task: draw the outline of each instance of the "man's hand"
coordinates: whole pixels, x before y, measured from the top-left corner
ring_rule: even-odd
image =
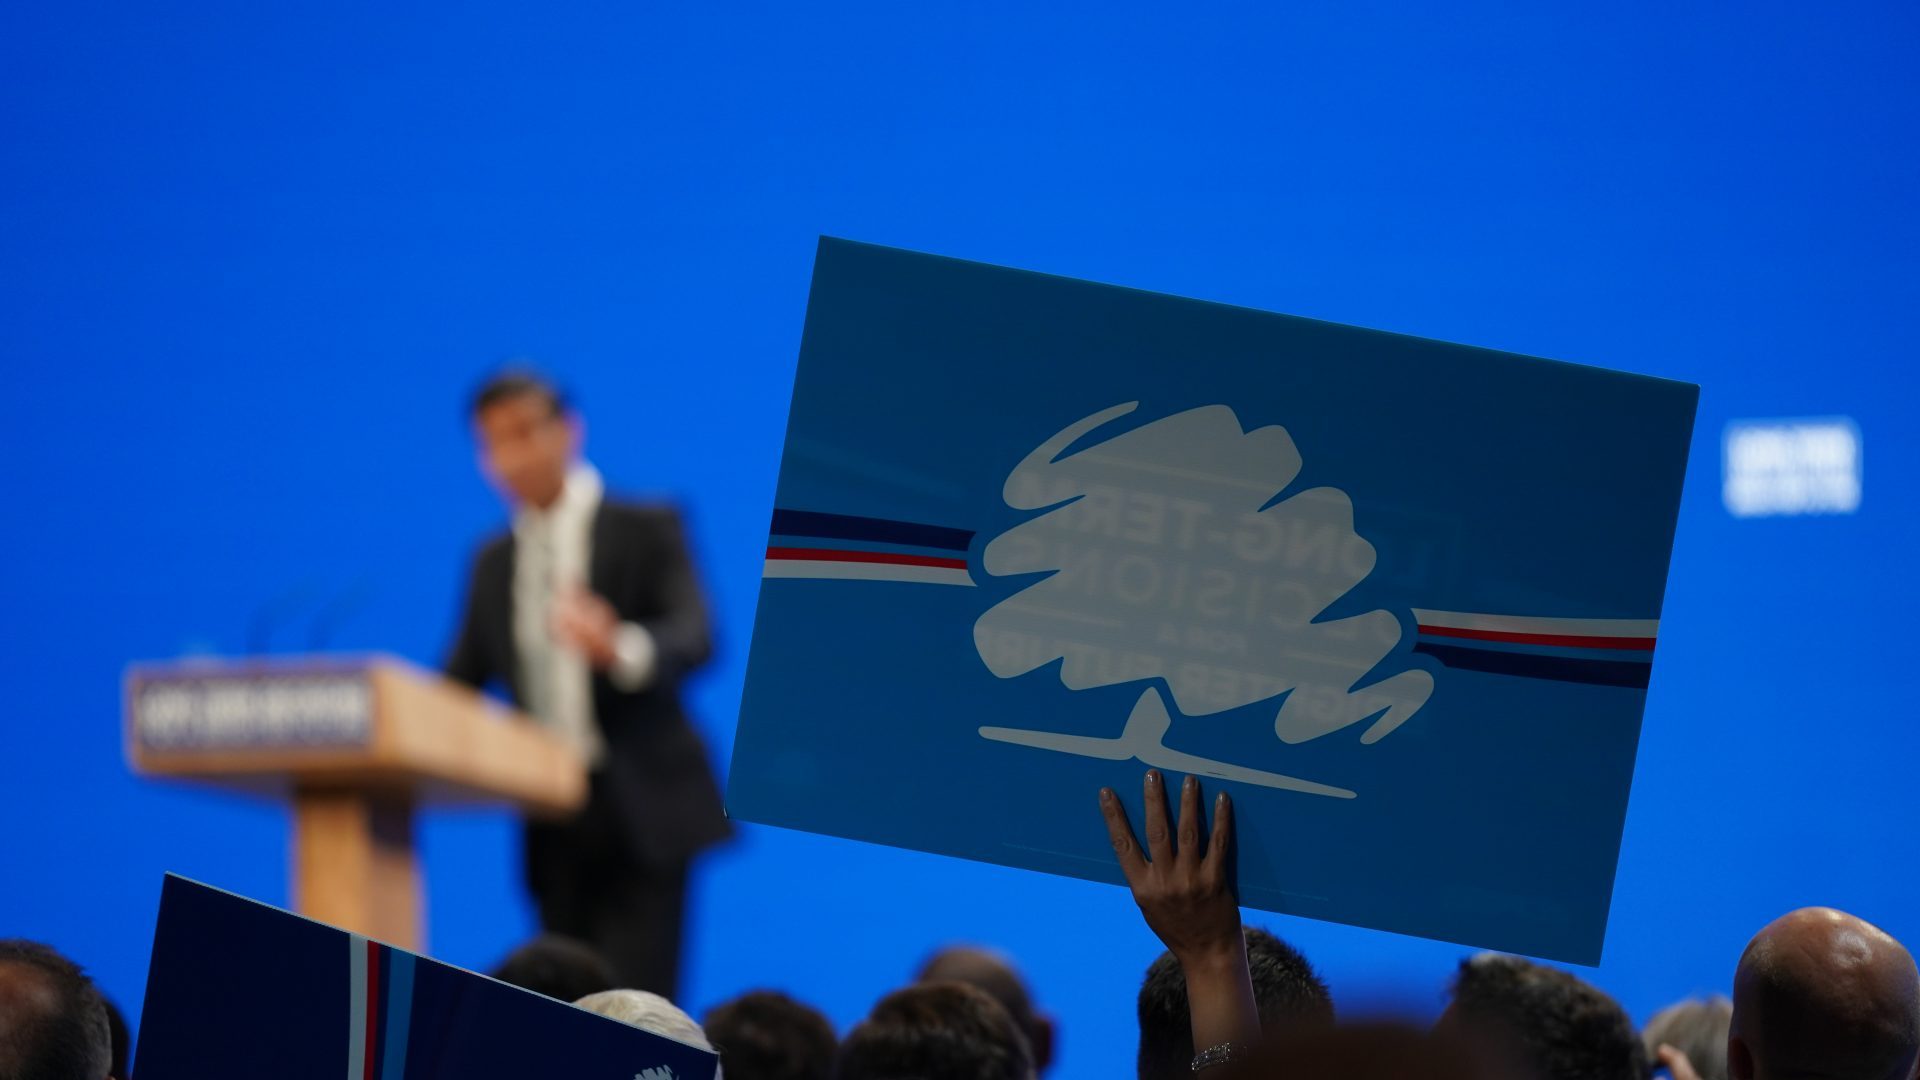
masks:
[[[1666,1068],[1673,1080],[1700,1080],[1686,1053],[1669,1044],[1662,1043],[1656,1050],[1657,1061]]]
[[[556,641],[581,653],[595,671],[606,671],[615,663],[617,636],[621,623],[617,613],[607,601],[583,587],[576,585],[561,590],[555,598],[550,613],[550,629]]]
[[[1227,877],[1232,835],[1231,802],[1223,792],[1216,799],[1212,834],[1203,851],[1201,797],[1198,779],[1189,775],[1183,785],[1177,836],[1170,826],[1163,778],[1158,770],[1149,770],[1144,781],[1147,848],[1144,858],[1119,799],[1111,789],[1102,789],[1099,802],[1118,861],[1146,922],[1179,962],[1187,983],[1194,1045],[1197,1051],[1229,1043],[1243,1046],[1258,1039],[1260,1022],[1252,991],[1239,908]]]

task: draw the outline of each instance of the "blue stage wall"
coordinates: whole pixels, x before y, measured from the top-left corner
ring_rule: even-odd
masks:
[[[719,617],[723,651],[693,693],[719,762],[729,749],[813,247],[823,233],[1694,381],[1704,393],[1603,968],[1587,973],[1642,1017],[1677,995],[1725,987],[1740,945],[1767,918],[1805,902],[1837,903],[1920,943],[1907,625],[1916,607],[1914,289],[1920,281],[1918,8],[1895,4],[1684,11],[1670,6],[1150,5],[357,5],[312,9],[224,2],[168,8],[29,0],[0,10],[0,363],[0,442],[9,508],[0,531],[0,686],[1,934],[45,938],[83,959],[130,1011],[138,1007],[162,870],[284,902],[286,815],[278,808],[130,778],[120,756],[118,679],[128,661],[321,644],[435,660],[446,643],[468,552],[504,515],[473,469],[462,398],[482,371],[508,356],[536,357],[570,381],[588,413],[590,453],[615,484],[684,501]],[[1130,1066],[1133,987],[1157,948],[1120,890],[752,827],[701,874],[686,1002],[695,1012],[748,986],[778,985],[821,1004],[844,1029],[946,938],[991,942],[1018,954],[1063,1026],[1061,1076],[1116,1076]],[[1721,504],[1722,433],[1731,420],[1849,416],[1863,440],[1864,497],[1853,515],[1737,519]],[[467,812],[425,824],[433,954],[485,966],[531,930],[508,817]],[[1435,1013],[1461,948],[1276,917],[1264,920],[1318,960],[1344,1006]]]

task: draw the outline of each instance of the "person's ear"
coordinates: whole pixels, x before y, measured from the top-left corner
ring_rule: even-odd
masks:
[[[1053,1059],[1056,1028],[1054,1019],[1047,1015],[1040,1015],[1035,1018],[1030,1034],[1033,1044],[1031,1048],[1034,1061],[1036,1075],[1046,1073]]]
[[[1739,1035],[1730,1035],[1728,1040],[1727,1057],[1728,1073],[1730,1080],[1753,1080],[1755,1065],[1750,1049]]]

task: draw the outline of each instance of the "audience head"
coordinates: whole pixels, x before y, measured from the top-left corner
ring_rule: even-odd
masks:
[[[753,991],[713,1008],[702,1022],[707,1037],[720,1054],[726,1080],[830,1080],[838,1041],[831,1023],[818,1010],[776,991]]]
[[[1831,908],[1810,908],[1793,911],[1763,928],[1749,943],[1736,970],[1727,1066],[1732,1080],[1794,1080],[1816,1076],[1826,1080],[1912,1080],[1920,1050],[1920,983],[1913,958],[1899,942],[1866,921]]]
[[[557,500],[582,443],[582,430],[563,393],[550,379],[529,369],[509,369],[490,378],[473,395],[469,412],[478,443],[483,470],[503,495],[514,502],[545,508]]]
[[[1649,1069],[1646,1051],[1623,1009],[1611,998],[1570,973],[1512,956],[1485,953],[1463,962],[1455,980],[1451,1002],[1439,1025],[1440,1032],[1467,1040],[1483,1054],[1490,1069],[1530,1080],[1643,1080]]]
[[[77,965],[45,945],[19,940],[0,940],[0,1076],[12,1080],[103,1080],[111,1074],[111,1040],[104,998]]]
[[[836,1080],[1032,1080],[1036,1076],[1027,1040],[1005,1009],[987,993],[964,983],[945,982],[916,985],[890,994],[878,1003],[867,1018],[852,1030],[840,1048],[835,1071]]]
[[[1642,1041],[1651,1060],[1662,1045],[1674,1047],[1687,1057],[1699,1080],[1727,1080],[1727,1043],[1732,1010],[1731,1002],[1723,997],[1716,996],[1706,999],[1690,999],[1673,1004],[1655,1014],[1643,1030]]]
[[[110,1075],[121,1080],[125,1080],[130,1076],[129,1067],[131,1056],[131,1032],[122,1013],[111,998],[103,998],[109,1027],[110,1047]]]
[[[975,947],[953,946],[942,950],[929,959],[921,969],[917,981],[921,983],[952,982],[964,983],[982,990],[999,1002],[1026,1036],[1036,1072],[1044,1073],[1052,1063],[1055,1035],[1054,1021],[1037,1010],[1024,980],[1008,958],[995,951]]]
[[[1251,979],[1263,1029],[1269,1036],[1297,1030],[1326,1028],[1333,1022],[1334,1010],[1328,989],[1302,954],[1269,932],[1251,927],[1244,929]],[[1171,952],[1163,953],[1149,968],[1138,996],[1139,1043],[1136,1069],[1140,1080],[1164,1080],[1188,1076],[1196,1049],[1193,1045],[1185,977]]]
[[[702,1028],[687,1014],[667,999],[651,992],[629,989],[614,989],[587,995],[573,1003],[577,1006],[652,1033],[665,1036],[710,1052],[713,1048]]]
[[[617,987],[617,980],[609,963],[588,945],[575,939],[559,935],[543,934],[516,949],[505,958],[491,974],[496,979],[564,1002],[574,1002],[585,996]]]

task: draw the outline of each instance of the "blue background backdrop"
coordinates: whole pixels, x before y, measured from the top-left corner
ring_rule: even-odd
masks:
[[[1911,316],[1920,249],[1916,9],[1888,3],[1818,11],[1772,3],[1724,13],[1635,4],[1594,11],[1467,5],[1436,14],[1376,5],[1238,6],[1177,13],[1123,5],[921,7],[339,6],[323,11],[208,3],[187,10],[30,1],[0,12],[0,362],[0,444],[10,505],[1,534],[1,932],[49,939],[87,962],[130,1009],[138,1000],[163,868],[273,901],[285,898],[283,811],[129,778],[119,757],[118,677],[127,661],[245,648],[254,613],[284,599],[276,649],[304,648],[314,615],[337,598],[347,610],[330,643],[435,659],[445,645],[467,553],[502,514],[474,472],[460,404],[473,379],[504,356],[534,355],[569,378],[589,411],[592,455],[616,482],[684,498],[722,623],[724,651],[695,693],[720,761],[728,750],[814,239],[824,233],[1695,381],[1705,388],[1604,964],[1590,975],[1642,1017],[1678,994],[1723,986],[1746,935],[1786,907],[1834,902],[1920,941],[1905,625],[1916,602]],[[696,1011],[750,984],[786,985],[849,1024],[944,938],[987,940],[1018,953],[1062,1025],[1065,1076],[1114,1075],[1132,1054],[1131,992],[1155,945],[1118,889],[752,828],[701,877],[686,1003]],[[1735,417],[1852,415],[1867,449],[1865,501],[1853,517],[1735,521],[1719,504],[1719,433]],[[438,816],[425,827],[435,955],[486,965],[530,929],[505,816]],[[1344,1005],[1434,1011],[1459,948],[1274,918],[1324,968]]]

